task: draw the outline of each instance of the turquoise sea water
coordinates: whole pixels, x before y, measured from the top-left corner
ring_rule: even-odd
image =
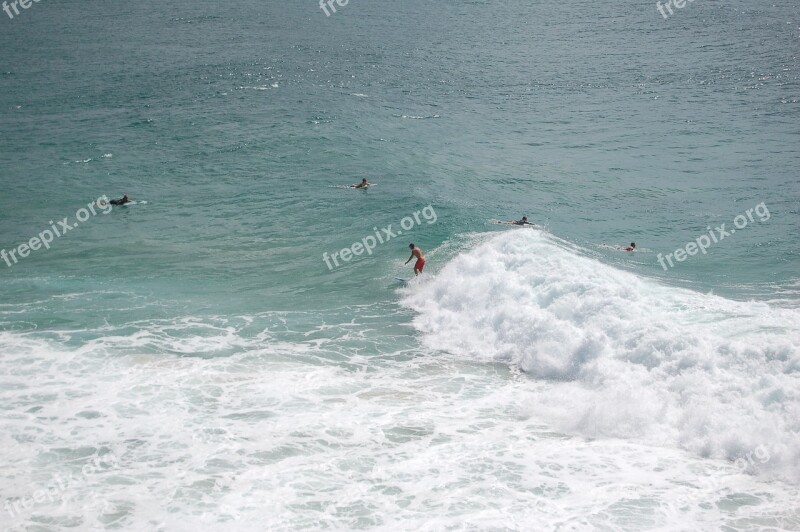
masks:
[[[0,261],[0,506],[0,523],[12,530],[117,528],[143,530],[347,528],[421,529],[744,529],[800,529],[797,501],[800,477],[800,243],[800,130],[800,7],[788,0],[762,4],[697,0],[666,19],[648,2],[350,2],[328,18],[315,2],[73,3],[43,0],[11,19],[0,11],[0,248],[9,252],[67,217],[70,226],[93,199],[130,194],[136,204],[86,214],[86,221],[11,266]],[[323,259],[416,213],[431,213],[397,237],[330,270]],[[665,270],[658,260],[724,224],[737,232]],[[423,277],[402,289],[393,278],[411,278],[407,244],[413,240],[429,257]],[[34,503],[33,495],[69,471],[75,479]],[[525,216],[543,228],[517,228],[490,223]],[[364,178],[377,184],[368,190],[335,188]],[[625,254],[610,247],[633,241],[640,251]],[[98,471],[80,468],[106,457]]]

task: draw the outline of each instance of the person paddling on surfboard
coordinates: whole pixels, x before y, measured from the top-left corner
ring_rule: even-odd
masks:
[[[617,250],[618,251],[625,251],[630,252],[637,251],[636,243],[631,242],[629,246],[615,245],[602,244],[598,247],[600,247]]]
[[[129,198],[127,194],[125,194],[122,198],[114,200],[111,200],[110,203],[112,205],[123,205],[127,203],[130,203],[131,200]]]
[[[127,193],[122,198],[118,199],[110,200],[107,204],[114,205],[123,205],[131,202],[130,198],[129,200]],[[106,204],[106,202],[102,202],[102,206]]]
[[[424,268],[425,264],[425,257],[423,251],[410,242],[409,247],[412,251],[411,250],[411,255],[405,264],[408,264],[415,256],[417,259],[414,268],[415,276],[422,272]]]
[[[521,220],[502,221],[497,223],[503,224],[516,225],[524,226],[522,225],[535,225],[535,224],[528,222],[527,216],[523,216]]]
[[[362,183],[350,185],[351,188],[366,188],[370,186],[370,184],[367,179],[368,178],[363,178],[361,182]]]

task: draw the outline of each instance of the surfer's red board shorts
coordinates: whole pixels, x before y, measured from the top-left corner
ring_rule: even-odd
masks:
[[[420,272],[422,272],[425,264],[425,259],[418,259],[416,263],[415,264],[414,269]]]

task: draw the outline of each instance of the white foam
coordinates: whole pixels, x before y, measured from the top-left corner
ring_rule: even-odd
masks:
[[[794,481],[800,481],[800,311],[756,302],[739,302],[664,285],[583,257],[549,234],[531,231],[509,231],[498,235],[455,257],[429,282],[412,289],[403,302],[419,313],[414,322],[428,347],[472,359],[504,362],[523,369],[537,383],[545,383],[527,406],[531,411],[566,432],[592,437],[627,438],[658,445],[678,446],[699,456],[736,460],[759,448],[768,450],[769,458],[751,465],[751,469]]]
[[[145,320],[90,331],[0,332],[0,487],[0,528],[14,531],[47,526],[78,529],[251,530],[327,529],[425,530],[460,529],[467,523],[480,529],[605,530],[751,528],[782,522],[785,530],[800,526],[794,507],[799,489],[776,481],[761,482],[729,463],[693,457],[676,448],[643,445],[631,438],[589,441],[554,431],[540,420],[538,403],[564,381],[528,378],[513,366],[420,349],[404,324],[393,326],[390,322],[410,313],[387,304],[324,310],[319,314],[294,313]],[[49,499],[30,504],[37,494],[71,472],[78,478]],[[82,475],[85,465],[111,454],[115,459]],[[12,517],[2,503],[29,505]],[[430,278],[417,289],[435,286],[440,279]]]

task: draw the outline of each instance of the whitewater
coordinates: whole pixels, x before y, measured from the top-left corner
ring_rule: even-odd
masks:
[[[800,531],[800,240],[798,2],[696,1],[664,19],[650,2],[454,2],[357,0],[327,17],[317,3],[244,0],[236,3],[140,1],[127,3],[41,2],[21,16],[0,18],[0,247],[0,350],[0,531],[132,530],[136,531],[387,530]],[[396,280],[413,278],[408,245],[412,242],[426,254],[425,272],[404,287]],[[90,203],[126,196],[133,202],[93,213]],[[537,228],[496,224],[526,216]],[[376,187],[351,189],[365,178]]]
[[[184,531],[204,527],[243,530],[314,528],[438,529],[469,526],[485,529],[642,529],[681,530],[711,527],[794,529],[798,528],[798,310],[692,292],[602,264],[587,251],[537,229],[463,235],[430,254],[451,257],[440,271],[396,291],[401,305],[385,303],[331,310],[325,319],[301,311],[160,320],[83,332],[52,331],[50,340],[34,334],[1,333],[0,342],[15,354],[2,359],[4,406],[1,457],[6,478],[15,479],[5,501],[23,501],[39,490],[54,494],[4,514],[8,530],[23,530],[38,523],[67,528],[99,515],[102,525]]]
[[[538,231],[518,231],[496,236],[450,262],[436,278],[404,301],[420,314],[413,320],[428,347],[476,360],[507,363],[540,382],[549,383],[529,407],[561,429],[591,437],[637,438],[653,444],[674,445],[701,456],[734,460],[767,441],[770,449],[769,471],[799,481],[800,421],[798,382],[800,375],[800,312],[791,308],[774,308],[760,301],[738,302],[668,286],[602,264],[577,252],[571,244]]]

